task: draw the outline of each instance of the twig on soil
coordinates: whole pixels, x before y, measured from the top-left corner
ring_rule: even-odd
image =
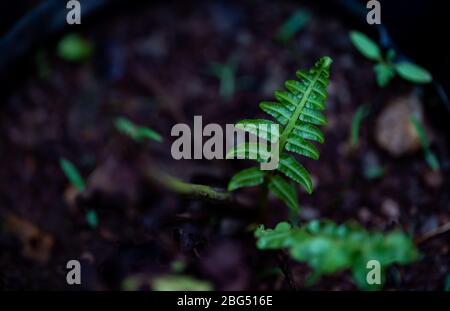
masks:
[[[283,251],[280,251],[276,253],[276,258],[279,266],[283,273],[290,288],[295,291],[297,288],[294,280],[292,274],[286,255]]]
[[[223,189],[218,189],[205,185],[188,183],[178,178],[159,170],[154,166],[145,161],[144,167],[146,168],[144,174],[151,182],[158,184],[169,190],[178,194],[185,195],[194,198],[203,199],[214,202],[221,203],[232,203],[236,201],[234,194]]]
[[[440,235],[450,231],[450,222],[448,222],[435,229],[430,231],[415,239],[415,243],[418,244],[420,244],[438,235]]]

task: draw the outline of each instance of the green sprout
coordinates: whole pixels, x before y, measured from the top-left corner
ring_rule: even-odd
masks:
[[[433,153],[431,149],[429,140],[424,127],[420,121],[416,116],[412,115],[410,119],[419,137],[423,151],[424,151],[425,159],[428,164],[432,170],[439,170],[440,166],[437,156]]]
[[[209,73],[220,81],[220,85],[219,92],[220,96],[228,103],[233,97],[235,93],[236,89],[236,74],[238,63],[237,57],[232,56],[226,63],[211,62],[209,66]]]
[[[361,105],[357,110],[354,115],[352,120],[351,129],[351,134],[350,143],[353,148],[357,147],[359,143],[359,133],[361,124],[363,119],[369,115],[369,111],[370,111],[369,107],[366,105]]]
[[[357,50],[364,56],[369,59],[378,62],[374,65],[374,69],[377,78],[377,82],[380,87],[384,87],[388,85],[392,78],[397,74],[403,79],[411,82],[420,84],[429,83],[432,81],[432,76],[427,70],[417,65],[407,61],[394,62],[396,55],[395,51],[391,49],[387,51],[386,55],[383,56],[380,48],[376,43],[363,33],[356,31],[350,31],[350,37],[351,41]]]
[[[298,9],[282,24],[278,31],[276,35],[276,39],[282,43],[286,43],[290,41],[295,35],[297,33],[302,29],[310,22],[311,18],[311,14],[306,10],[302,9]]]
[[[237,123],[236,128],[246,131],[268,141],[279,144],[279,160],[277,172],[259,170],[259,168],[249,168],[238,173],[229,181],[228,190],[233,191],[240,188],[263,185],[264,193],[271,192],[286,204],[294,217],[298,217],[299,211],[296,186],[292,182],[299,183],[310,195],[313,190],[312,180],[308,172],[288,151],[317,160],[320,154],[316,146],[309,141],[324,143],[324,135],[318,127],[325,125],[327,121],[322,112],[325,108],[325,101],[327,97],[327,86],[329,82],[329,71],[332,60],[328,57],[323,57],[309,70],[299,70],[296,74],[300,80],[290,80],[285,83],[286,91],[276,91],[275,96],[278,102],[262,101],[258,107],[276,120],[276,122],[264,119],[246,119]],[[235,146],[227,154],[225,158],[256,159],[261,162],[266,162],[270,156],[256,144],[246,143]],[[273,131],[279,125],[280,131]]]
[[[82,62],[88,59],[92,56],[94,48],[90,42],[79,35],[74,33],[66,35],[62,38],[58,44],[57,49],[57,53],[59,57],[67,61],[74,62]]]
[[[72,185],[79,191],[82,192],[85,190],[85,182],[83,178],[80,174],[76,167],[73,164],[73,163],[68,160],[64,158],[60,158],[60,166],[63,172]]]
[[[141,142],[147,139],[153,140],[162,143],[163,139],[161,135],[155,131],[147,127],[136,126],[133,122],[126,118],[122,117],[118,117],[115,121],[115,126],[118,131],[130,137],[137,142]]]
[[[75,167],[73,163],[68,160],[64,158],[60,158],[60,166],[63,172],[72,185],[80,192],[83,192],[86,188],[84,179],[83,178],[76,167]],[[96,212],[91,209],[87,209],[85,217],[86,217],[86,221],[91,228],[95,229],[98,225],[98,218]]]

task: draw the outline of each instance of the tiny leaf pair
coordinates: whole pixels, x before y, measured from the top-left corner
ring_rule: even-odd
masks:
[[[327,97],[327,87],[329,83],[329,71],[332,60],[328,57],[322,57],[309,71],[299,70],[296,74],[300,80],[290,80],[285,82],[286,91],[275,91],[276,102],[262,101],[259,106],[262,110],[275,119],[275,121],[263,119],[243,120],[237,123],[235,127],[276,144],[276,148],[279,148],[279,160],[276,172],[262,171],[257,168],[246,169],[236,174],[229,183],[228,190],[232,191],[240,188],[260,185],[266,183],[270,191],[287,205],[293,212],[298,212],[297,192],[292,181],[301,185],[308,193],[312,193],[313,189],[311,178],[308,172],[288,151],[317,160],[320,154],[316,146],[309,141],[323,143],[325,138],[318,126],[325,125],[327,121],[322,112],[325,108],[325,101]],[[271,155],[268,151],[262,149],[257,143],[243,143],[232,148],[227,154],[226,158],[229,159],[238,157],[244,159],[254,159],[261,162],[267,162]]]
[[[122,117],[118,117],[115,121],[115,126],[117,130],[126,135],[130,137],[134,140],[138,142],[142,142],[146,139],[150,139],[159,142],[163,140],[161,135],[155,131],[147,127],[141,127],[136,125],[132,122],[126,118]]]
[[[383,57],[381,50],[377,44],[363,33],[356,31],[350,31],[350,40],[358,51],[367,58],[378,63],[373,67],[376,74],[378,86],[383,87],[387,86],[396,73],[405,80],[415,83],[428,83],[432,81],[432,76],[427,70],[413,63],[405,61],[394,63],[396,55],[395,51],[391,49],[387,52],[385,57]]]

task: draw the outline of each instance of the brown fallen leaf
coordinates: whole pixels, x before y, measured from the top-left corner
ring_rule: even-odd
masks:
[[[9,215],[6,219],[6,230],[18,238],[22,244],[22,255],[27,258],[43,263],[47,262],[50,257],[54,242],[53,237],[47,233],[44,232],[36,226],[27,220],[26,220],[14,215]]]

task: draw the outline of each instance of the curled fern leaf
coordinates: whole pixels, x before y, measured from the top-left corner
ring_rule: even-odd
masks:
[[[287,153],[291,152],[317,160],[320,156],[319,150],[312,142],[324,143],[325,138],[319,127],[326,124],[327,120],[323,112],[326,107],[325,102],[327,95],[327,87],[329,83],[329,72],[332,61],[330,57],[323,57],[309,70],[300,70],[296,72],[297,80],[289,80],[285,82],[285,90],[275,92],[276,101],[264,101],[260,103],[259,107],[276,121],[262,119],[250,120],[244,120],[237,123],[236,127],[271,142],[277,142],[279,149],[279,161],[277,169],[281,174],[301,185],[308,193],[312,193],[312,181],[309,173],[295,158]],[[228,152],[227,158],[254,159],[261,162],[267,162],[271,157],[271,153],[255,144],[246,143],[236,146]],[[286,193],[291,193],[289,183],[285,182],[279,187],[272,186],[270,190],[290,207],[295,205]],[[275,125],[279,126],[274,131],[273,129]],[[272,180],[280,181],[278,177]],[[278,186],[283,183],[276,182]],[[228,187],[233,189],[234,185]]]

